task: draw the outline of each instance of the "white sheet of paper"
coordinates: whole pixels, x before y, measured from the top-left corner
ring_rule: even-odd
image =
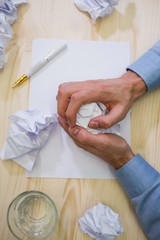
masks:
[[[44,39],[38,39],[33,41],[32,62],[33,64],[43,57],[49,51],[60,42],[67,42],[68,48],[61,54],[49,63],[32,78],[30,84],[29,108],[45,110],[51,111],[52,113],[57,111],[57,107],[56,96],[59,84],[64,82],[73,81],[80,81],[92,79],[103,79],[117,77],[121,75],[129,64],[130,60],[130,48],[129,43],[98,41],[81,41],[71,40],[67,41]],[[40,152],[37,160],[31,172],[26,172],[26,176],[31,177],[62,178],[91,178],[102,179],[115,178],[113,169],[107,163],[95,156],[77,147],[59,125],[51,135],[47,142]],[[130,139],[130,116],[128,115],[121,123],[121,134],[129,143]]]

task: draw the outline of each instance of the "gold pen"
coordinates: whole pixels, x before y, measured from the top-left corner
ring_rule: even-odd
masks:
[[[65,48],[66,50],[67,44],[65,43],[63,43],[57,46],[51,51],[42,59],[37,62],[32,68],[31,66],[31,69],[27,71],[27,73],[22,75],[12,86],[12,88],[13,88],[21,84],[27,80],[31,77],[47,64],[51,60],[61,53]]]

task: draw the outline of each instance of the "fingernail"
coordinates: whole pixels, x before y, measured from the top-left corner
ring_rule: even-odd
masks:
[[[90,122],[89,126],[92,128],[99,128],[99,123],[97,122]]]

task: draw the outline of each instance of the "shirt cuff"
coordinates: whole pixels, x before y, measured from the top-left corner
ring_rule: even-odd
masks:
[[[155,88],[160,87],[160,41],[157,43],[150,49],[141,57],[127,68],[127,70],[130,70],[136,73],[143,79],[147,86],[148,91],[150,91]]]
[[[137,154],[127,163],[122,167],[119,169],[115,171],[116,176],[128,194],[130,198],[133,198],[141,194],[142,193],[154,183],[160,175],[154,168],[150,165],[138,154]]]

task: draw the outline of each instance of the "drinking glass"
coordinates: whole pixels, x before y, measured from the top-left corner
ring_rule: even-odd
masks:
[[[49,196],[44,193],[37,191],[26,191],[17,196],[10,204],[8,208],[7,215],[7,220],[8,226],[10,230],[15,237],[20,240],[42,240],[46,239],[50,236],[54,229],[57,221],[57,210],[55,205],[53,201]]]

